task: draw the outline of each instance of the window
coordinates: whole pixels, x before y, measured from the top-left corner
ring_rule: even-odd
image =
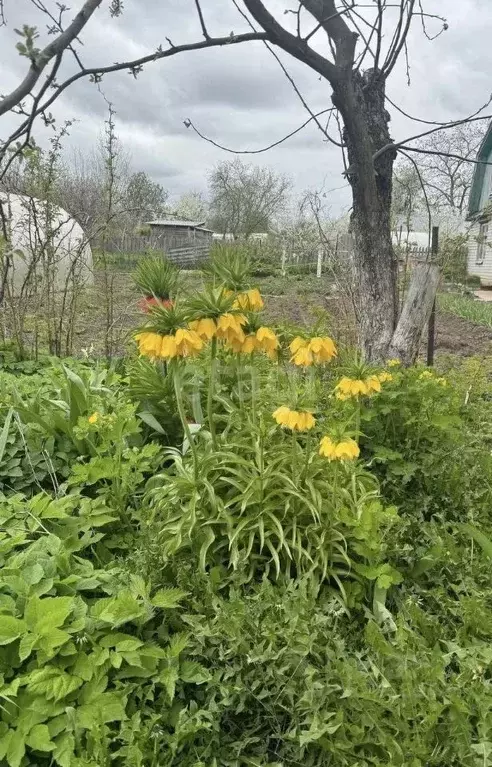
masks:
[[[488,230],[488,223],[481,223],[480,226],[476,254],[476,264],[479,265],[483,264],[486,250],[488,243],[487,244]]]

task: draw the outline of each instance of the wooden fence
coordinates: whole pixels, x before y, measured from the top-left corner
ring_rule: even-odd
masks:
[[[193,234],[185,236],[179,235],[170,235],[166,233],[153,233],[146,235],[123,234],[105,241],[104,246],[105,253],[109,255],[108,260],[124,269],[133,269],[144,255],[152,253],[159,253],[164,254],[180,268],[191,269],[198,267],[207,259],[211,249],[212,239],[200,236],[194,237]],[[95,251],[101,250],[101,244],[95,244]]]

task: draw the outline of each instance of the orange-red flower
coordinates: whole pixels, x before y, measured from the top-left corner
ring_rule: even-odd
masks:
[[[157,307],[172,308],[173,304],[172,300],[168,298],[167,299],[150,296],[151,297],[144,297],[138,302],[138,306],[140,310],[146,313],[149,313],[153,307]]]

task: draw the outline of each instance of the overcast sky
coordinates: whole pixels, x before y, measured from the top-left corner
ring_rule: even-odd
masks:
[[[234,149],[256,149],[274,142],[303,123],[308,116],[277,62],[260,42],[182,54],[147,66],[136,80],[126,72],[106,76],[101,86],[117,112],[117,132],[124,147],[131,152],[134,169],[145,171],[175,198],[189,190],[206,190],[208,170],[216,163],[230,156],[197,138],[182,122],[188,117],[205,134]],[[489,98],[492,88],[492,0],[423,0],[427,11],[446,15],[450,29],[430,43],[416,22],[409,43],[411,86],[407,85],[403,60],[388,83],[388,95],[407,112],[424,119],[456,119],[474,111]],[[116,19],[109,16],[109,0],[105,0],[83,31],[80,55],[86,66],[105,65],[142,56],[160,46],[167,47],[166,36],[177,45],[201,39],[194,0],[124,0],[124,13]],[[346,210],[350,198],[343,178],[340,151],[327,143],[320,131],[312,124],[294,138],[267,153],[245,159],[270,166],[290,176],[297,194],[308,188],[325,190],[334,215]],[[96,87],[87,82],[78,82],[56,103],[55,116],[77,119],[66,145],[86,151],[95,146],[103,128],[107,107]],[[45,22],[29,0],[4,0],[8,26],[0,30],[2,61],[0,92],[6,93],[19,83],[28,62],[14,51],[18,38],[12,29],[26,23],[39,26],[42,47],[49,41]],[[282,58],[313,111],[331,107],[329,84],[283,53]],[[250,31],[230,0],[201,0],[211,35],[218,35]],[[391,127],[393,136],[399,139],[419,132],[421,126],[393,112]],[[298,5],[292,0],[264,0],[282,23],[290,23],[291,16],[283,12]],[[39,125],[35,135],[42,144],[49,133]],[[13,121],[5,115],[1,135],[7,135]],[[71,17],[83,0],[72,0]],[[71,62],[66,62],[64,74],[75,71]],[[430,22],[429,32],[437,32],[440,25]],[[319,51],[324,52],[324,40],[318,36]],[[48,8],[55,9],[56,2],[44,0]]]

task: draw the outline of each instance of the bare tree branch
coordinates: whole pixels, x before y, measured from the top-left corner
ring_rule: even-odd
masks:
[[[411,137],[409,137],[399,142],[395,142],[388,144],[380,149],[373,155],[374,162],[387,151],[397,149],[404,147],[408,150],[417,151],[417,147],[411,147],[407,146],[408,142],[417,140],[433,134],[441,130],[451,129],[464,124],[469,124],[478,121],[485,120],[492,121],[492,115],[484,115],[486,116],[474,117],[470,117],[466,118],[439,126]],[[453,156],[451,153],[445,156]],[[420,151],[425,151],[421,149]]]
[[[298,87],[293,77],[287,69],[277,53],[267,41],[264,41],[264,44],[267,49],[275,59],[293,88],[303,106],[315,122],[317,126],[329,142],[340,148],[343,148],[343,142],[339,143],[330,136],[328,132],[328,126],[324,128],[308,104],[302,93]],[[257,31],[248,16],[242,11],[237,2],[237,0],[231,0],[240,14],[246,21],[254,32]]]
[[[454,158],[463,162],[468,162],[477,165],[482,165],[487,166],[492,165],[492,162],[472,158],[463,156],[456,153],[446,152],[439,150],[435,150],[425,149],[421,147],[415,147],[405,146],[405,152],[411,152],[442,157]]]
[[[337,69],[334,64],[316,52],[301,39],[289,32],[277,22],[273,16],[265,7],[261,0],[244,0],[244,4],[255,20],[267,33],[267,39],[279,45],[294,57],[304,63],[308,63],[311,68],[330,81],[337,77]],[[303,5],[309,10],[306,1]]]
[[[0,154],[4,154],[8,146],[23,135],[32,121],[47,110],[65,90],[75,82],[86,77],[92,78],[97,83],[103,75],[123,70],[138,71],[143,65],[184,52],[222,46],[238,44],[244,42],[267,39],[267,33],[253,32],[234,36],[216,37],[193,43],[173,46],[164,50],[160,48],[153,53],[133,60],[117,63],[103,67],[86,68],[76,73],[57,86],[49,98],[33,110],[29,118],[20,125],[4,143]]]
[[[254,150],[238,150],[229,148],[204,135],[204,134],[199,131],[190,119],[186,119],[184,123],[187,128],[191,128],[200,138],[220,149],[229,153],[237,155],[244,154],[260,154],[280,145],[301,131],[314,120],[320,116],[329,112],[333,112],[335,108],[333,107],[321,111],[310,117],[300,126],[282,138],[260,149]]]
[[[30,94],[46,66],[52,58],[60,54],[70,45],[87,23],[97,7],[101,4],[102,0],[86,0],[82,8],[67,29],[41,51],[36,57],[22,83],[13,91],[0,101],[0,115],[4,114],[19,104],[21,100]]]
[[[425,124],[440,126],[444,127],[450,124],[450,121],[433,121],[415,117],[416,116],[411,115],[400,107],[386,95],[385,98],[394,108],[404,116],[413,121]],[[473,113],[466,118],[465,121],[469,121],[477,116],[492,103],[492,93],[486,102]]]
[[[357,35],[349,27],[335,5],[335,0],[303,0],[303,5],[318,22],[334,42],[336,53],[335,60],[336,70],[346,71],[352,67],[354,60]],[[245,0],[246,5],[253,0]],[[339,77],[338,71],[334,72]],[[352,0],[352,5],[354,5],[354,0]],[[344,9],[348,11],[351,9]]]
[[[195,3],[197,10],[202,30],[204,37],[206,40],[210,40],[210,36],[207,29],[201,7],[200,0],[195,0]]]
[[[411,25],[415,0],[402,0],[402,3],[397,35],[393,46],[391,46],[385,61],[383,65],[382,70],[386,77],[391,73],[405,44]],[[405,20],[405,10],[408,13]]]

